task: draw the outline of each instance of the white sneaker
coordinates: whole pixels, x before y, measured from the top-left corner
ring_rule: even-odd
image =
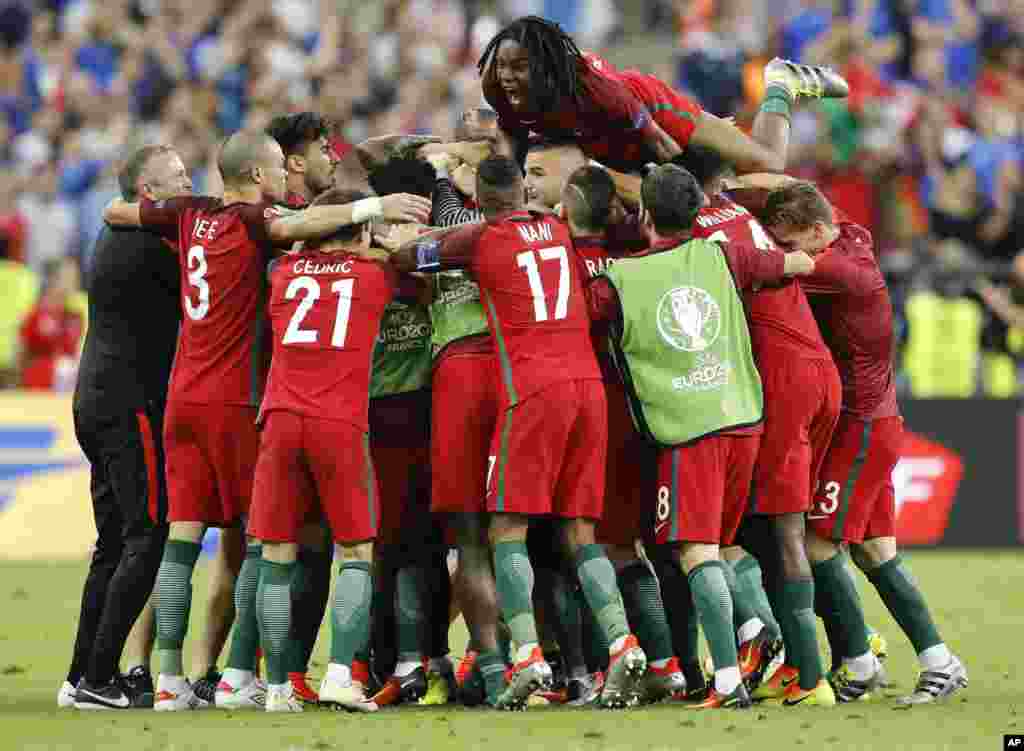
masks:
[[[210,703],[202,699],[196,695],[187,680],[182,677],[159,675],[157,682],[153,711],[168,712],[196,710],[210,707]]]
[[[364,687],[358,682],[351,682],[343,684],[325,677],[322,682],[319,691],[320,703],[354,712],[376,712],[379,708],[377,704],[366,697]]]
[[[74,708],[76,689],[69,681],[64,681],[58,693],[57,700],[57,704],[58,708]]]
[[[218,684],[215,696],[215,705],[217,709],[236,710],[260,710],[265,708],[267,691],[266,686],[262,680],[254,678],[244,686],[236,689],[230,684],[223,680]]]
[[[265,711],[276,713],[300,713],[304,711],[303,705],[300,699],[295,696],[292,684],[290,683],[279,685],[269,685],[266,692],[266,700]]]
[[[948,665],[938,670],[927,670],[921,672],[917,684],[913,693],[898,699],[898,704],[908,706],[930,703],[945,699],[957,691],[964,688],[968,685],[967,670],[955,655]]]

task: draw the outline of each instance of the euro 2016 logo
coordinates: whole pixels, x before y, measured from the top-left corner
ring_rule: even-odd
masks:
[[[672,289],[666,293],[659,302],[657,312],[657,323],[659,332],[664,340],[675,349],[687,352],[699,352],[711,346],[718,337],[721,327],[721,309],[712,296],[701,288],[685,286]]]

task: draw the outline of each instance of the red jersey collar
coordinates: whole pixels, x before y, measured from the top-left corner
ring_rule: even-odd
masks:
[[[651,243],[647,252],[653,253],[674,248],[694,238],[689,230],[671,236],[661,237],[658,241]]]

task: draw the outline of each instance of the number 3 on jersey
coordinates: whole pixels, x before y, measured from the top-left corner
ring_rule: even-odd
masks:
[[[290,321],[282,341],[283,345],[296,344],[313,344],[319,340],[319,331],[302,328],[302,323],[315,303],[321,296],[320,284],[313,278],[308,276],[300,276],[291,281],[285,292],[285,299],[294,300],[300,293],[304,295]],[[344,279],[333,282],[330,290],[338,295],[338,304],[330,345],[339,349],[344,347],[346,338],[355,279]]]
[[[198,299],[198,303],[193,302],[191,289],[184,296],[185,311],[191,320],[198,321],[206,317],[210,308],[210,287],[206,277],[208,266],[205,256],[205,250],[202,246],[196,245],[190,248],[187,256],[188,278],[189,285],[196,290],[196,295]]]
[[[533,251],[525,251],[517,254],[516,258],[518,266],[526,271],[530,286],[534,306],[535,320],[539,322],[549,320],[549,314],[545,292],[539,271],[537,256],[543,261],[559,260],[559,278],[554,320],[564,319],[567,315],[570,290],[570,272],[567,251],[564,246],[541,248],[537,253]]]

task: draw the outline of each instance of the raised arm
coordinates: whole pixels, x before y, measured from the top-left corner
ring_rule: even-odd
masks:
[[[470,267],[475,257],[477,240],[486,228],[487,224],[472,224],[440,229],[422,235],[415,240],[404,244],[392,255],[391,261],[399,271],[435,273],[447,269]]]
[[[331,234],[340,227],[364,222],[370,219],[380,218],[396,222],[410,222],[425,223],[429,218],[431,207],[429,199],[410,194],[399,193],[383,197],[374,197],[338,206],[314,206],[272,220],[268,226],[268,232],[272,241],[277,245],[319,238]]]

